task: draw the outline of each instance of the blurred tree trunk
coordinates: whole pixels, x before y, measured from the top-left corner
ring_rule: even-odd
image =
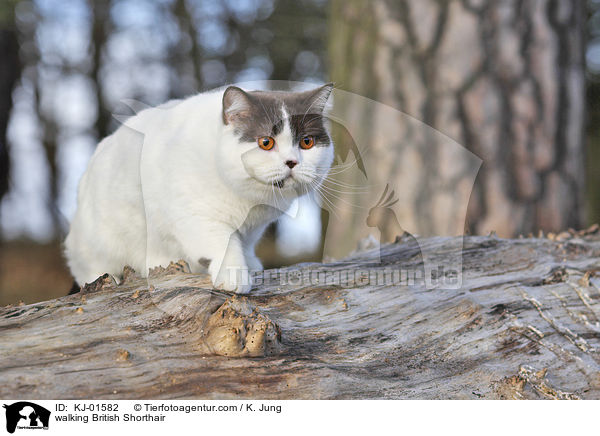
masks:
[[[175,0],[171,5],[171,13],[174,17],[178,25],[179,37],[169,57],[169,64],[175,69],[171,79],[170,90],[170,98],[181,98],[200,91],[203,87],[203,82],[201,70],[203,51],[198,41],[196,25],[187,4],[186,0]]]
[[[8,149],[8,144],[7,131],[9,118],[13,102],[12,97],[13,90],[21,74],[21,65],[19,57],[19,51],[18,32],[15,23],[14,9],[17,1],[11,1],[4,2],[0,7],[0,59],[3,59],[0,63],[0,201],[7,192],[9,185],[9,173],[10,163]]]
[[[463,145],[483,160],[469,204],[466,226],[471,232],[484,233],[494,230],[502,237],[542,230],[549,231],[582,226],[584,214],[584,144],[583,139],[584,107],[584,0],[488,1],[455,0],[443,1],[378,0],[367,2],[360,0],[334,0],[332,4],[330,36],[330,68],[332,80],[341,88],[382,102],[420,120]],[[440,179],[450,165],[436,143],[424,139],[420,165],[412,168],[419,180],[413,202],[404,206],[425,229],[424,233],[435,232],[452,208],[433,208],[432,199],[436,189],[453,188],[450,180]],[[384,183],[402,177],[401,165],[389,166],[373,178]],[[375,124],[376,114],[354,114]],[[431,187],[432,173],[443,183]],[[389,155],[390,160],[403,158]]]
[[[109,134],[109,128],[111,117],[103,92],[103,83],[101,67],[102,67],[102,56],[109,32],[111,23],[110,14],[111,0],[89,0],[89,6],[92,16],[92,32],[91,36],[92,56],[92,66],[91,77],[95,85],[95,89],[97,109],[97,116],[95,124],[95,128],[99,139],[103,138]]]
[[[3,3],[0,7],[0,58],[3,62],[0,62],[0,214],[1,212],[1,202],[4,195],[8,192],[9,188],[10,172],[10,159],[8,149],[8,139],[7,135],[8,123],[13,103],[12,94],[15,86],[21,74],[21,63],[19,57],[19,50],[18,33],[15,21],[15,10],[16,1],[11,0]],[[2,243],[2,235],[0,231],[0,246]],[[0,248],[0,256],[3,252]]]
[[[46,159],[49,169],[49,186],[48,209],[52,218],[53,230],[53,236],[58,239],[62,238],[61,230],[62,218],[58,208],[59,188],[59,171],[57,159],[57,150],[58,126],[53,113],[49,114],[42,110],[41,105],[42,86],[38,75],[38,80],[36,86],[35,95],[37,102],[37,111],[43,131],[42,136],[42,145],[46,155]]]
[[[45,67],[37,37],[38,28],[42,25],[42,17],[38,10],[34,9],[34,20],[23,29],[27,41],[36,41],[28,54],[25,61],[29,67],[25,74],[32,83],[33,93],[33,103],[39,123],[42,147],[45,154],[49,172],[48,179],[48,190],[47,207],[52,223],[53,236],[60,239],[61,233],[61,216],[58,208],[59,182],[57,151],[58,127],[53,110],[47,110],[49,98],[46,96],[51,93],[51,86],[45,87],[43,72]]]

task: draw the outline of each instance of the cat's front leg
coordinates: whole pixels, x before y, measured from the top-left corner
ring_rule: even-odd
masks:
[[[189,264],[192,272],[197,272],[201,270],[201,259],[209,259],[208,271],[214,287],[228,291],[244,294],[249,292],[251,288],[251,281],[241,239],[238,232],[232,230],[226,226],[205,225],[204,223],[191,223],[183,228],[201,228],[206,230],[193,235],[188,232],[182,232],[179,240],[185,252],[185,257]]]
[[[243,248],[246,262],[251,272],[258,272],[263,270],[263,266],[262,263],[255,253],[255,247],[258,241],[262,236],[266,227],[266,224],[264,224],[248,230],[247,230],[242,240],[243,244]]]
[[[214,287],[220,289],[231,291],[241,294],[245,294],[249,292],[252,286],[249,270],[240,238],[238,233],[234,232],[229,238],[222,251],[222,255],[216,254],[212,259],[208,268]]]
[[[262,271],[263,267],[262,263],[259,258],[255,255],[254,250],[250,252],[246,249],[245,257],[248,267],[251,272]]]

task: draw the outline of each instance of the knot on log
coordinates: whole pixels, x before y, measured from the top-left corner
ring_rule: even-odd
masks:
[[[91,283],[85,284],[82,290],[82,293],[92,293],[101,291],[107,289],[113,289],[117,287],[117,284],[113,277],[110,274],[106,273]]]
[[[191,273],[190,268],[188,264],[184,260],[180,260],[176,262],[172,262],[166,267],[158,266],[150,269],[148,274],[149,278],[157,278],[162,276],[175,274],[182,273]]]
[[[560,390],[551,386],[546,377],[548,370],[547,368],[537,370],[531,366],[527,365],[521,365],[517,374],[502,381],[498,391],[501,398],[516,399],[520,399],[524,398],[524,392],[526,387],[530,387],[539,396],[536,398],[555,399],[563,399],[576,400],[581,398],[578,395]]]
[[[131,358],[131,353],[128,351],[124,349],[118,349],[116,353],[115,354],[115,360],[121,362],[126,362],[130,360]]]
[[[136,280],[140,279],[140,277],[135,270],[131,267],[127,265],[126,265],[123,270],[122,275],[121,284],[124,284],[133,282]]]
[[[233,357],[241,357],[245,356],[260,357],[278,354],[281,349],[281,331],[278,325],[265,315],[260,312],[246,301],[234,297],[225,301],[208,320],[204,328],[202,338],[203,344],[211,354]]]

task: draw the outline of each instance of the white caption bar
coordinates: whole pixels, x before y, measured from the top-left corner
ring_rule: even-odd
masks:
[[[157,434],[164,435],[166,431],[184,435],[219,434],[304,434],[308,431],[319,434],[386,434],[417,435],[430,434],[443,435],[457,433],[494,435],[519,434],[583,434],[590,431],[598,432],[593,419],[599,404],[595,401],[575,402],[557,402],[535,401],[524,402],[502,401],[271,401],[249,400],[116,400],[112,401],[80,400],[14,400],[0,400],[5,407],[0,420],[0,434],[31,435],[82,435]]]

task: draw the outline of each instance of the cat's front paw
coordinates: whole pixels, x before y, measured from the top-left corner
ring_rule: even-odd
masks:
[[[261,271],[263,270],[263,266],[261,262],[257,256],[253,254],[246,256],[246,261],[248,265],[249,270],[253,272],[257,271]]]
[[[245,294],[249,293],[252,287],[251,277],[247,267],[243,267],[231,266],[227,267],[223,266],[216,271],[212,270],[212,264],[209,270],[213,284],[215,288],[233,292],[240,294]]]
[[[213,280],[213,286],[217,289],[221,289],[221,290],[233,292],[239,294],[248,294],[252,288],[251,284],[237,283],[231,280],[220,280],[216,279],[218,280]]]

